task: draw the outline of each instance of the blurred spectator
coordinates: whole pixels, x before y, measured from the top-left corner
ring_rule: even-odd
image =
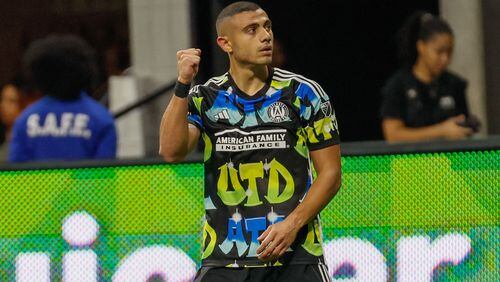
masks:
[[[402,68],[389,79],[382,90],[383,99],[381,110],[383,132],[386,140],[391,141],[412,141],[436,139],[462,139],[472,134],[477,128],[478,124],[476,120],[469,116],[465,95],[466,81],[455,74],[448,72],[447,68],[451,61],[454,44],[453,32],[447,22],[428,13],[418,12],[408,19],[399,32],[399,45]]]
[[[2,134],[0,138],[0,161],[6,161],[8,156],[8,150],[11,137],[12,128],[16,119],[22,111],[27,106],[40,98],[40,94],[32,89],[22,75],[17,75],[16,77],[2,87],[0,87],[0,123],[2,127]]]
[[[11,83],[8,83],[2,87],[0,91],[0,118],[4,131],[3,142],[0,147],[0,161],[7,161],[8,151],[11,135],[12,127],[17,117],[21,112],[21,98],[20,89]]]
[[[116,134],[114,122],[111,115],[104,107],[88,96],[95,74],[95,59],[94,52],[87,43],[78,37],[66,35],[67,36],[51,36],[34,42],[29,48],[24,56],[24,62],[27,73],[35,85],[45,96],[37,102],[26,109],[16,121],[12,133],[12,140],[9,153],[9,160],[13,162],[48,160],[70,160],[100,158],[114,158],[116,154]]]
[[[282,68],[286,68],[287,59],[283,44],[281,40],[277,38],[275,38],[273,42],[273,46],[272,65],[273,67]]]
[[[128,41],[124,40],[117,40],[105,48],[103,59],[104,61],[104,67],[106,80],[93,91],[93,97],[101,103],[107,107],[109,107],[109,98],[108,79],[112,76],[118,76],[125,75],[127,71],[130,66]]]

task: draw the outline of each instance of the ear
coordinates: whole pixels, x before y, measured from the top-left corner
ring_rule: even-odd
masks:
[[[419,39],[416,43],[416,49],[418,54],[421,54],[425,52],[426,47],[426,43],[421,39]]]
[[[226,53],[231,53],[232,51],[232,47],[230,42],[227,37],[228,36],[218,36],[216,41],[217,41],[218,46]]]

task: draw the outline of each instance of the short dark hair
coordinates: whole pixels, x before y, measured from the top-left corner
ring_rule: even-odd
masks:
[[[23,95],[31,94],[32,91],[33,93],[33,87],[30,83],[22,73],[17,73],[14,77],[7,82],[6,85],[12,85],[19,89]]]
[[[216,22],[216,27],[218,32],[219,30],[219,26],[222,21],[227,18],[243,12],[251,11],[255,11],[262,8],[258,5],[252,2],[246,1],[238,1],[227,6],[219,13]]]
[[[81,38],[73,35],[52,35],[45,38],[37,40],[30,45],[24,56],[23,61],[26,72],[28,76],[42,93],[63,100],[70,100],[78,98],[81,91],[90,91],[93,83],[96,77],[96,66],[94,50]]]
[[[408,18],[398,32],[399,58],[400,62],[403,67],[410,68],[415,64],[418,56],[416,45],[418,40],[422,40],[426,42],[432,39],[436,34],[448,34],[453,36],[453,31],[447,22],[441,18],[424,11],[417,11]]]

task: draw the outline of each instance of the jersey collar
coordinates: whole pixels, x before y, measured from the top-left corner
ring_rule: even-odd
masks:
[[[228,77],[228,83],[233,89],[235,94],[247,100],[253,100],[258,99],[265,96],[270,87],[274,73],[274,69],[273,68],[269,66],[268,68],[269,72],[269,74],[266,81],[264,85],[257,93],[253,95],[249,95],[240,89],[238,87],[234,81],[230,73],[228,72],[227,71]]]

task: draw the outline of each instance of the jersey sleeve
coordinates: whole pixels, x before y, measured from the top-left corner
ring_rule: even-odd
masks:
[[[324,148],[333,145],[339,144],[340,142],[337,120],[330,99],[319,85],[313,81],[306,83],[301,83],[298,87],[296,93],[301,102],[300,116],[303,121],[307,146],[312,151]]]
[[[381,118],[393,118],[404,119],[404,108],[403,99],[404,97],[403,88],[397,76],[395,76],[388,80],[385,86],[381,89],[382,97],[382,102],[380,110],[380,114]]]
[[[199,93],[199,85],[197,85],[192,88],[187,98],[188,100],[188,113],[187,117],[188,123],[195,125],[202,133],[204,130],[204,126],[201,113],[202,111],[201,106],[203,98]]]

